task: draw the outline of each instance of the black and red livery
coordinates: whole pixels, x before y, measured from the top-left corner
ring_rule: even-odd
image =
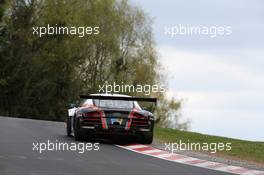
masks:
[[[93,94],[91,95],[81,95],[80,97],[82,100],[78,107],[74,107],[68,110],[68,115],[66,121],[66,127],[67,135],[71,135],[73,133],[76,140],[93,135],[99,134],[110,135],[124,135],[131,136],[129,135],[138,136],[140,143],[147,144],[152,143],[153,137],[154,119],[154,115],[150,112],[141,108],[137,101],[152,102],[156,103],[156,98],[144,98],[132,97],[124,95],[116,94]]]

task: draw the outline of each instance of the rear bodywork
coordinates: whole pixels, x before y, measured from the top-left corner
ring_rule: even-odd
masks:
[[[69,109],[69,113],[68,120],[71,121],[66,123],[71,125],[71,130],[75,131],[73,135],[76,135],[76,130],[78,130],[79,134],[86,136],[90,134],[118,135],[130,135],[143,136],[144,141],[144,135],[153,135],[154,121],[154,116],[151,112],[142,109],[136,101],[152,102],[156,104],[156,98],[141,98],[125,96],[115,95],[116,96],[110,95],[109,96],[103,95],[87,95],[89,96],[80,95],[81,99],[92,100],[92,103],[88,104],[84,103],[77,108]],[[133,106],[129,108],[111,107],[102,107],[95,104],[95,100],[117,100],[121,102],[128,101],[133,102]]]

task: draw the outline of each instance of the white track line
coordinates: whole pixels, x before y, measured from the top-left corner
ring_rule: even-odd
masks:
[[[143,145],[130,145],[132,146],[127,146],[126,148],[131,149],[140,148],[144,148],[149,146]]]
[[[147,154],[152,153],[156,153],[161,151],[157,149],[153,149],[155,150],[150,150],[142,151],[142,153]]]

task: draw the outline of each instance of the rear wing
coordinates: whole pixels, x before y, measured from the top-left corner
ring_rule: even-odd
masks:
[[[80,98],[83,99],[95,99],[110,100],[115,100],[130,101],[134,101],[149,102],[155,103],[156,106],[157,102],[157,98],[147,98],[135,97],[131,97],[115,96],[111,96],[95,95],[80,95]]]

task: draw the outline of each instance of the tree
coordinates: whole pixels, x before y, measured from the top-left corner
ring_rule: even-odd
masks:
[[[145,84],[152,85],[161,83],[162,74],[159,70],[160,66],[155,48],[151,25],[152,21],[139,7],[130,5],[127,0],[111,0],[107,1],[101,0],[74,0],[70,1],[60,0],[13,0],[8,4],[7,13],[1,13],[4,17],[3,24],[0,30],[1,35],[0,52],[1,56],[0,63],[0,69],[1,73],[0,82],[0,91],[7,96],[5,108],[2,104],[0,112],[13,116],[26,117],[30,117],[53,120],[63,120],[66,113],[66,108],[68,103],[76,99],[80,93],[91,93],[98,92],[99,86],[107,81],[112,84],[112,82],[136,85],[139,84]],[[98,26],[100,30],[100,34],[81,37],[68,35],[44,35],[41,37],[33,34],[33,27],[47,26],[47,24],[54,27],[58,26],[67,27],[77,26],[82,27],[89,26],[93,27]],[[161,100],[161,107],[157,109],[157,114],[164,117],[159,117],[160,125],[167,126],[165,121],[177,111],[180,103],[173,100],[168,100],[161,94],[152,94],[152,96],[158,96]],[[142,94],[130,94],[133,95],[144,96],[143,92]]]

